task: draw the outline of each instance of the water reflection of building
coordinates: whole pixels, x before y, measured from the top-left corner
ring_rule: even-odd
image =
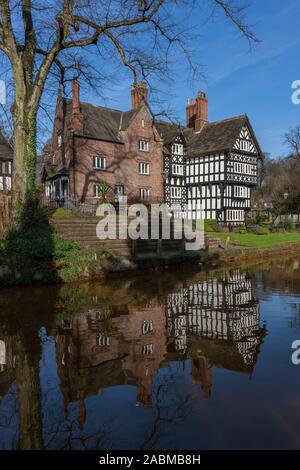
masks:
[[[260,327],[259,310],[258,302],[253,293],[253,282],[251,278],[237,270],[233,270],[229,273],[225,273],[223,277],[211,279],[188,286],[179,292],[168,295],[167,304],[167,315],[169,344],[168,349],[172,352],[176,351],[182,354],[188,353],[192,360],[193,378],[201,383],[205,394],[208,395],[211,387],[211,366],[215,364],[233,370],[251,372],[256,361],[259,346],[265,331]]]
[[[0,339],[0,401],[7,392],[11,383],[14,381],[15,373],[14,368],[15,370],[15,358],[13,350],[13,338],[10,336],[5,336]]]
[[[85,420],[85,398],[101,393],[105,388],[126,384],[137,386],[137,403],[147,406],[152,406],[153,379],[160,367],[173,360],[190,359],[192,366],[192,380],[201,385],[205,396],[209,396],[212,388],[212,366],[219,366],[231,370],[250,373],[255,365],[259,349],[265,330],[260,327],[258,302],[254,294],[252,278],[234,270],[221,277],[195,283],[183,288],[177,292],[167,294],[163,301],[155,297],[146,304],[135,301],[127,305],[97,307],[67,320],[63,320],[57,329],[47,332],[55,337],[58,371],[66,407],[70,402],[79,402],[79,421],[82,426]]]
[[[71,320],[63,321],[55,334],[58,371],[61,381],[61,386],[66,405],[73,401],[79,401],[81,405],[81,414],[84,421],[84,399],[88,396],[100,393],[105,388],[118,385],[133,384],[137,386],[137,402],[148,407],[152,402],[152,381],[164,357],[166,350],[166,338],[164,306],[153,300],[147,307],[124,307],[122,315],[120,307],[116,313],[113,308],[93,309],[84,314],[76,316]]]

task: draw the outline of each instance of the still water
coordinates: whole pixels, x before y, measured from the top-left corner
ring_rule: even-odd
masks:
[[[0,449],[247,449],[300,448],[300,366],[292,363],[292,342],[300,338],[300,259],[283,259],[251,267],[235,268],[206,274],[193,272],[165,272],[111,280],[103,284],[68,285],[59,287],[0,289]]]

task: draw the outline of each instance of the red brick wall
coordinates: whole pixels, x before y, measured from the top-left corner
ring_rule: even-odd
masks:
[[[75,192],[74,196],[93,203],[97,201],[94,197],[94,184],[103,181],[107,182],[111,186],[110,197],[113,201],[113,193],[115,185],[124,185],[125,193],[129,200],[137,200],[139,193],[139,188],[150,188],[150,202],[163,202],[163,161],[162,144],[156,132],[151,125],[151,120],[147,117],[146,110],[141,109],[126,131],[120,134],[125,144],[119,144],[74,137],[75,159]],[[93,167],[93,156],[98,155],[106,157],[106,170],[95,170]],[[145,152],[139,151],[138,146],[138,140],[144,138],[150,141],[150,152]],[[148,162],[150,165],[150,175],[148,176],[139,174],[139,162]],[[71,194],[74,193],[73,183],[71,177]],[[145,124],[144,129],[141,125],[144,118]]]

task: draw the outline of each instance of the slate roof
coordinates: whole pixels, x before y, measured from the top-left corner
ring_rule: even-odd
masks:
[[[119,132],[127,129],[132,119],[140,109],[132,110],[127,112],[81,102],[81,109],[84,119],[84,136],[112,142],[118,142],[122,143],[122,139]],[[68,123],[71,115],[71,100],[65,100],[66,110],[65,114]]]
[[[198,156],[224,151],[230,151],[239,136],[240,130],[246,124],[252,134],[259,154],[262,155],[261,150],[254,133],[247,115],[242,115],[227,119],[206,124],[199,133],[195,133],[191,129],[170,123],[164,122],[159,122],[155,123],[156,128],[164,140],[165,146],[165,152],[169,154],[168,146],[180,131],[185,138],[187,147],[186,154],[187,157]]]
[[[242,115],[206,124],[199,133],[195,133],[192,129],[176,124],[167,122],[159,121],[154,122],[155,127],[164,141],[164,152],[169,154],[169,145],[180,132],[185,139],[187,148],[186,153],[187,157],[214,153],[224,151],[230,151],[239,135],[241,129],[243,125],[247,125],[253,136],[259,154],[263,155],[256,139],[247,115]],[[130,123],[139,111],[139,109],[132,110],[125,112],[118,110],[94,105],[87,103],[81,103],[81,110],[84,117],[84,136],[106,141],[123,143],[120,131],[125,131],[128,127]],[[71,116],[71,108],[72,104],[71,100],[64,99],[65,115],[68,124]]]
[[[64,167],[62,168],[58,168],[57,165],[47,164],[46,163],[43,167],[42,171],[41,180],[43,181],[52,179],[59,176],[65,176],[69,174],[69,170],[68,169]]]
[[[206,124],[198,134],[194,134],[189,144],[188,156],[208,154],[220,151],[227,151],[231,150],[239,135],[242,126],[246,123],[247,117],[244,115]]]
[[[0,159],[3,160],[9,160],[13,159],[13,151],[12,147],[0,130]]]

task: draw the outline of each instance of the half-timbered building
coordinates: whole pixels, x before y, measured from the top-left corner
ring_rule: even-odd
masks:
[[[177,292],[168,294],[167,309],[168,335],[175,350],[182,353],[186,353],[191,336],[201,337],[202,339],[213,340],[215,345],[220,344],[229,344],[231,349],[230,355],[236,357],[236,363],[247,366],[251,369],[256,361],[259,346],[265,333],[264,329],[260,325],[259,305],[254,292],[253,280],[245,274],[233,269],[230,273],[226,273],[223,277],[214,278],[188,286]]]
[[[13,155],[13,151],[12,147],[8,141],[5,137],[0,130],[0,192],[10,192],[12,187],[12,175]]]
[[[250,209],[251,192],[257,183],[257,162],[262,153],[247,115],[239,116],[215,122],[208,123],[208,103],[205,93],[200,92],[197,98],[187,103],[186,127],[152,120],[147,105],[147,86],[143,83],[132,85],[132,109],[125,112],[81,102],[78,83],[74,80],[72,88],[72,100],[67,100],[59,94],[52,138],[48,146],[49,162],[43,166],[43,180],[47,198],[63,203],[68,199],[81,201],[96,205],[101,197],[102,183],[109,184],[109,198],[117,201],[120,196],[126,196],[132,201],[137,200],[147,202],[167,202],[174,214],[181,217],[215,219],[221,222],[236,225],[244,222],[246,211]]]
[[[208,102],[204,93],[200,92],[195,100],[189,101],[187,105],[187,126],[183,128],[172,124],[158,123],[157,127],[164,140],[164,165],[165,199],[175,213],[179,211],[183,215],[193,219],[201,218],[208,219],[215,219],[220,222],[235,225],[243,223],[245,219],[245,213],[250,209],[251,191],[257,184],[257,161],[263,156],[247,114],[211,123],[208,122]],[[177,175],[178,169],[181,174]]]

